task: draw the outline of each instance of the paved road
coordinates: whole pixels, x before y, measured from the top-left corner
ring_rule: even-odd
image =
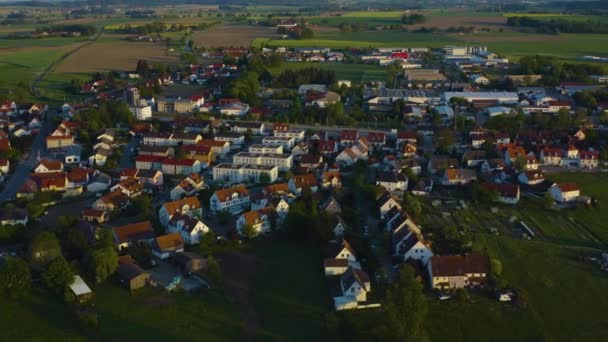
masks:
[[[135,166],[134,160],[135,154],[135,148],[139,145],[140,139],[139,137],[132,137],[129,141],[129,143],[124,145],[124,149],[120,161],[120,167],[124,169],[127,168],[134,168]]]
[[[38,134],[33,141],[29,154],[24,155],[12,174],[7,181],[4,188],[0,194],[0,203],[12,200],[14,199],[17,192],[23,185],[37,163],[39,153],[41,158],[45,158],[47,155],[45,138],[51,132],[51,117],[49,117],[44,122]]]

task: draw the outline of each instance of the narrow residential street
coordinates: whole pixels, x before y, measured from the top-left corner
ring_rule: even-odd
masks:
[[[22,157],[21,162],[17,165],[5,184],[4,188],[0,194],[0,203],[1,203],[13,200],[18,190],[23,186],[32,170],[37,165],[38,156],[45,158],[47,154],[45,137],[51,132],[51,128],[52,114],[47,114],[49,115],[43,124],[38,134],[34,139],[30,151]]]

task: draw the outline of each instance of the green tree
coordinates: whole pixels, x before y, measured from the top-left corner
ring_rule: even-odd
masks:
[[[212,255],[215,251],[217,243],[217,235],[212,231],[209,232],[204,234],[201,238],[199,242],[198,250],[200,254],[205,255]]]
[[[502,275],[502,268],[503,270],[502,262],[498,259],[492,258],[491,261],[491,271],[494,276],[499,277]]]
[[[257,236],[258,234],[257,230],[255,229],[253,225],[249,224],[245,224],[241,229],[241,235],[248,239],[251,239]]]
[[[424,336],[424,324],[428,309],[428,305],[425,297],[422,291],[422,285],[415,280],[415,274],[411,266],[403,266],[400,271],[396,279],[387,290],[384,298],[382,302],[383,311],[377,333],[379,338],[384,341],[420,341]]]
[[[42,278],[46,286],[58,292],[62,293],[68,285],[69,286],[73,281],[75,275],[70,265],[63,256],[59,256],[49,263],[46,269],[42,274]]]
[[[259,177],[259,183],[263,185],[265,185],[269,184],[271,179],[269,174],[266,172],[262,172]]]
[[[92,252],[89,262],[89,265],[91,273],[94,276],[97,283],[101,283],[115,272],[118,266],[118,255],[115,250],[111,247],[103,247],[105,248],[98,249]]]
[[[22,259],[14,257],[7,257],[1,265],[0,263],[0,292],[14,298],[20,297],[22,295],[31,287],[31,273],[28,264]]]
[[[61,248],[58,240],[54,233],[48,231],[44,231],[35,236],[28,248],[28,258],[31,264],[35,267],[40,267],[46,265],[52,260],[60,256],[61,254]]]
[[[218,261],[212,256],[209,256],[207,260],[207,265],[206,274],[208,278],[208,279],[213,285],[217,285],[221,284],[222,278],[221,268]]]

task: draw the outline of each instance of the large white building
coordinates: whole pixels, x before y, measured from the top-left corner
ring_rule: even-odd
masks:
[[[247,182],[255,183],[260,182],[260,176],[266,173],[269,177],[269,182],[272,183],[276,181],[278,177],[278,166],[252,165],[239,165],[223,163],[213,167],[213,181],[219,181],[230,184],[235,184]]]
[[[280,144],[274,145],[252,144],[254,145],[249,146],[248,151],[251,153],[267,153],[282,154],[284,150],[283,145],[278,145]]]
[[[286,171],[290,170],[293,166],[293,156],[290,154],[259,153],[258,153],[240,152],[235,154],[233,158],[233,163],[237,165],[248,165],[246,164],[269,166],[277,166],[280,171]]]
[[[148,105],[144,106],[134,106],[130,108],[131,111],[137,120],[142,120],[142,121],[151,119],[152,117],[152,107]]]
[[[304,139],[305,135],[305,130],[295,129],[289,129],[285,130],[275,130],[273,133],[275,137],[281,137],[292,138],[297,142],[298,142]]]
[[[515,92],[469,92],[465,91],[463,92],[445,92],[443,96],[443,100],[448,101],[453,98],[461,98],[465,99],[470,102],[475,101],[484,100],[488,101],[493,100],[503,104],[517,104],[519,100],[519,95]]]
[[[262,140],[262,144],[265,145],[281,145],[286,149],[291,150],[295,144],[295,140],[294,138],[284,137],[278,137],[272,136],[274,137],[264,137]]]

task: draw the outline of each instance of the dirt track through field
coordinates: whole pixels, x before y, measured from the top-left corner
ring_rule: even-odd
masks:
[[[250,341],[255,340],[260,318],[255,306],[251,301],[251,287],[258,270],[259,260],[254,256],[236,251],[222,254],[218,256],[222,271],[223,279],[223,286],[230,297],[234,300],[239,314],[244,322],[244,334],[241,341]]]

